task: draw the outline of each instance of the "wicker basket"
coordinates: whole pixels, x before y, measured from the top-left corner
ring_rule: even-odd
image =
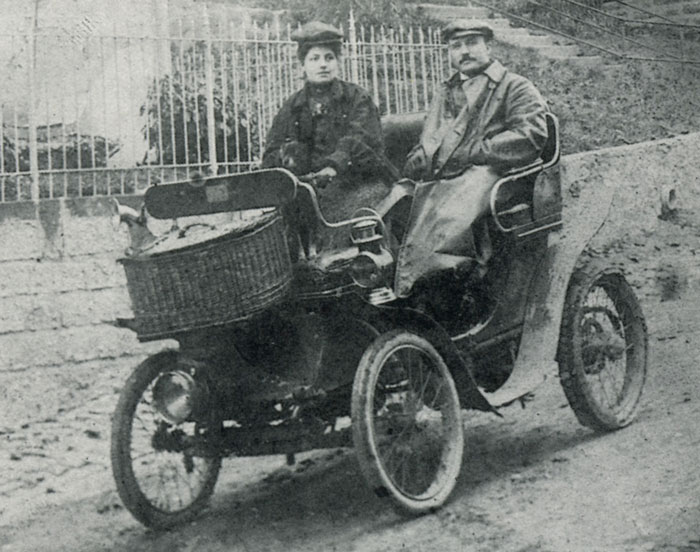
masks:
[[[272,214],[259,219],[254,223],[228,231],[204,232],[204,239],[194,243],[191,237],[185,240],[169,239],[136,256],[119,259],[125,268],[128,289],[135,317],[135,328],[140,339],[144,340],[166,337],[182,332],[235,322],[244,320],[278,302],[286,296],[291,287],[292,271],[284,223],[280,215]],[[188,243],[183,248],[178,241]]]

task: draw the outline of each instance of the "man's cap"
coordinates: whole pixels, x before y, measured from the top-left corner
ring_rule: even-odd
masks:
[[[311,21],[293,32],[291,36],[292,40],[305,45],[324,44],[341,42],[343,38],[343,32],[333,26],[319,21]]]
[[[475,35],[483,36],[486,40],[491,40],[494,36],[493,28],[485,22],[473,19],[457,19],[447,24],[442,31],[442,35],[444,42],[454,38],[461,38],[466,36]]]

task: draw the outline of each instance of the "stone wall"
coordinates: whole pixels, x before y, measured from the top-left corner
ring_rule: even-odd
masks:
[[[163,346],[165,342],[141,344],[130,331],[115,328],[104,321],[131,315],[122,267],[116,262],[128,242],[125,229],[115,233],[109,221],[109,201],[102,197],[0,205],[0,418],[46,417],[57,404],[71,405],[81,401],[81,388],[102,377],[100,372],[120,357],[134,355],[133,361]],[[591,244],[597,251],[623,266],[642,300],[651,330],[661,338],[670,338],[684,332],[700,330],[700,311],[697,328],[679,327],[670,308],[656,309],[660,302],[675,301],[678,309],[699,309],[695,297],[700,287],[700,170],[700,133],[667,140],[567,156],[562,161],[562,183],[564,198],[570,201],[583,186],[614,185],[616,194],[607,223]],[[679,211],[665,220],[660,220],[660,194],[663,187],[675,187],[679,197]],[[38,378],[49,378],[55,382],[55,393],[48,397],[33,384]],[[119,201],[138,208],[141,199],[127,196]]]
[[[74,394],[76,373],[92,379],[99,377],[99,361],[130,355],[138,355],[162,347],[162,343],[140,344],[133,333],[106,323],[118,316],[130,316],[131,311],[122,267],[116,262],[128,242],[125,229],[115,232],[110,223],[109,204],[107,198],[48,199],[37,204],[26,202],[0,205],[0,419],[22,412],[22,416],[47,414],[47,404],[53,406],[66,400],[80,401],[80,393]],[[32,385],[37,378],[51,378],[55,383],[56,394],[46,398],[43,386]],[[120,202],[137,206],[141,199],[124,197]]]

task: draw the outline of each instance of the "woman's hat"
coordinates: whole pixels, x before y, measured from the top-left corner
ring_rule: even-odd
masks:
[[[300,46],[308,46],[333,43],[340,43],[343,39],[343,32],[331,25],[317,21],[311,21],[293,32],[291,36],[292,40],[298,42]]]

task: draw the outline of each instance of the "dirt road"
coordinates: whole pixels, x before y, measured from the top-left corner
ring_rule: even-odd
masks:
[[[197,550],[220,551],[399,551],[465,550],[484,551],[624,551],[685,552],[700,549],[700,374],[697,363],[700,335],[697,329],[697,306],[689,298],[657,304],[652,314],[650,375],[637,423],[614,434],[598,435],[578,425],[556,380],[548,382],[525,409],[517,405],[504,410],[505,417],[465,414],[467,444],[462,479],[449,505],[434,514],[411,520],[402,519],[364,487],[351,451],[316,452],[298,456],[297,466],[287,468],[282,457],[226,460],[210,509],[196,522],[169,533],[150,532],[138,525],[120,505],[108,468],[109,413],[116,397],[114,390],[71,414],[72,423],[39,424],[4,432],[3,443],[15,446],[14,466],[16,478],[21,473],[36,480],[0,495],[0,552],[47,551],[93,552],[98,550],[183,552]],[[71,448],[83,454],[71,467],[60,468]],[[23,454],[40,441],[45,454]],[[129,369],[126,363],[111,373],[117,379]]]

